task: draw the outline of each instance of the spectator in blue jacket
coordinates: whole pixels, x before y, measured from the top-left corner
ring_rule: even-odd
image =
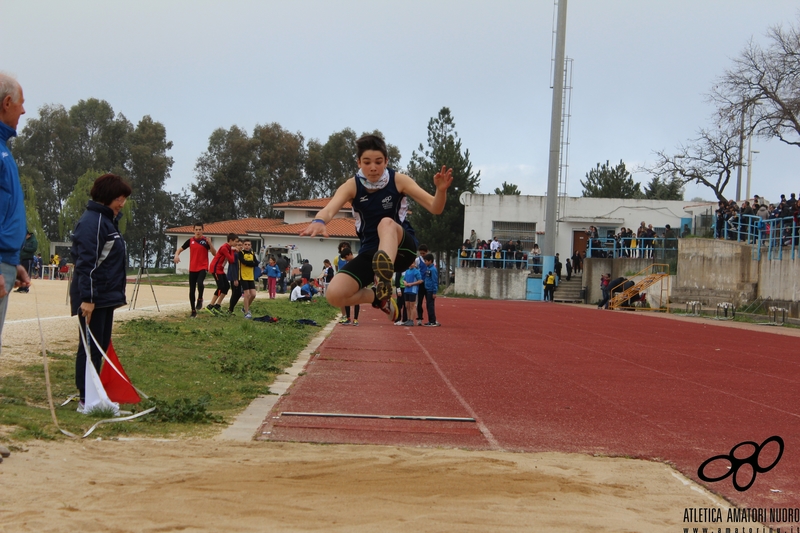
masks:
[[[23,195],[16,163],[7,146],[8,139],[16,135],[16,130],[20,116],[25,113],[23,91],[18,82],[10,76],[0,73],[0,336],[6,313],[9,294],[14,286],[23,288],[29,286],[30,279],[28,274],[20,264],[20,251],[26,237],[27,223]]]
[[[127,256],[126,245],[118,227],[121,211],[132,191],[129,185],[119,175],[105,174],[96,179],[90,192],[91,199],[74,229],[70,254],[75,267],[70,289],[71,315],[78,315],[81,331],[86,332],[86,325],[105,352],[108,348],[111,338],[114,310],[126,304],[126,276]],[[83,402],[85,398],[85,377],[87,357],[84,345],[79,339],[75,370],[76,385],[80,394],[79,412],[83,412]],[[99,374],[102,364],[102,353],[87,334],[86,339],[91,348],[91,361]]]
[[[424,284],[426,292],[425,296],[426,300],[426,307],[429,321],[422,325],[430,327],[439,327],[441,324],[437,322],[435,310],[435,300],[439,285],[438,270],[434,263],[435,259],[433,254],[429,253],[424,256],[424,261],[427,268],[424,280]]]

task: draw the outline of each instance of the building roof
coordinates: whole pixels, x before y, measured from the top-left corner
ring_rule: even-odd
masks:
[[[204,224],[204,234],[215,235],[226,235],[230,233],[235,233],[238,235],[243,235],[249,233],[262,233],[267,232],[267,228],[284,225],[283,219],[274,219],[246,218],[244,219],[221,221]],[[170,228],[165,231],[169,234],[193,234],[193,225],[179,227]]]
[[[351,218],[336,218],[327,223],[327,229],[331,238],[357,238],[357,234],[355,228],[355,219]],[[297,235],[308,226],[311,222],[303,222],[292,224],[284,224],[277,226],[271,226],[264,231],[260,232],[266,234],[276,234]]]
[[[308,209],[312,208],[321,209],[327,206],[331,199],[330,197],[328,198],[322,198],[284,202],[271,205],[273,208],[279,210],[296,208],[297,209]],[[351,203],[348,200],[341,209],[351,209],[352,207]]]
[[[204,235],[226,235],[231,232],[241,236],[248,234],[268,234],[297,235],[311,223],[309,222],[286,224],[280,219],[267,219],[249,218],[240,220],[220,221],[204,225]],[[326,225],[330,236],[338,238],[357,238],[355,227],[355,218],[335,218]],[[183,226],[166,230],[170,234],[193,234],[193,226]]]

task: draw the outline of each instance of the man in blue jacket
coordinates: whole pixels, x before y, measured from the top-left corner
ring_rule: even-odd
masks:
[[[27,287],[30,282],[28,274],[20,264],[20,251],[25,239],[27,226],[23,195],[16,164],[6,144],[10,138],[16,135],[16,129],[21,115],[25,113],[23,91],[18,82],[10,76],[0,73],[0,336],[6,313],[9,293],[14,286]]]

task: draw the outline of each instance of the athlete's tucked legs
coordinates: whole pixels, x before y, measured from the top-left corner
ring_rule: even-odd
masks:
[[[359,289],[359,284],[354,278],[347,274],[343,273],[336,274],[328,287],[327,297],[328,303],[335,307],[342,307],[363,304],[370,304],[373,302],[375,295],[371,289],[365,288]]]
[[[380,241],[380,250],[376,252],[373,258],[372,266],[375,276],[375,292],[377,299],[381,301],[389,299],[393,292],[391,281],[394,274],[394,262],[397,256],[398,247],[403,238],[403,228],[393,220],[389,218],[383,218],[378,225],[378,233]]]

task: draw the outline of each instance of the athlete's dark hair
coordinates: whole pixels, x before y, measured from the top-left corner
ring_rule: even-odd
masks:
[[[363,153],[368,150],[380,151],[387,160],[388,158],[388,151],[384,140],[376,135],[366,135],[356,140],[357,152],[357,159],[360,159]]]
[[[121,196],[128,197],[132,194],[132,189],[121,177],[110,173],[108,173],[101,176],[96,179],[90,192],[91,199],[106,206],[110,205],[113,201]]]
[[[428,252],[429,250],[428,246],[425,244],[420,244],[418,247],[418,252]]]
[[[234,233],[229,233],[227,236],[227,240],[228,242],[237,240],[238,239],[238,235]]]
[[[344,247],[340,252],[340,257],[344,259],[346,257],[351,254],[352,254],[352,251],[350,247]]]
[[[435,259],[434,255],[431,253],[429,253],[425,255],[423,259],[426,261],[428,261],[433,262]]]
[[[194,228],[198,226],[202,228],[200,229],[204,229],[204,224],[200,222],[194,222],[192,226],[192,228]]]

